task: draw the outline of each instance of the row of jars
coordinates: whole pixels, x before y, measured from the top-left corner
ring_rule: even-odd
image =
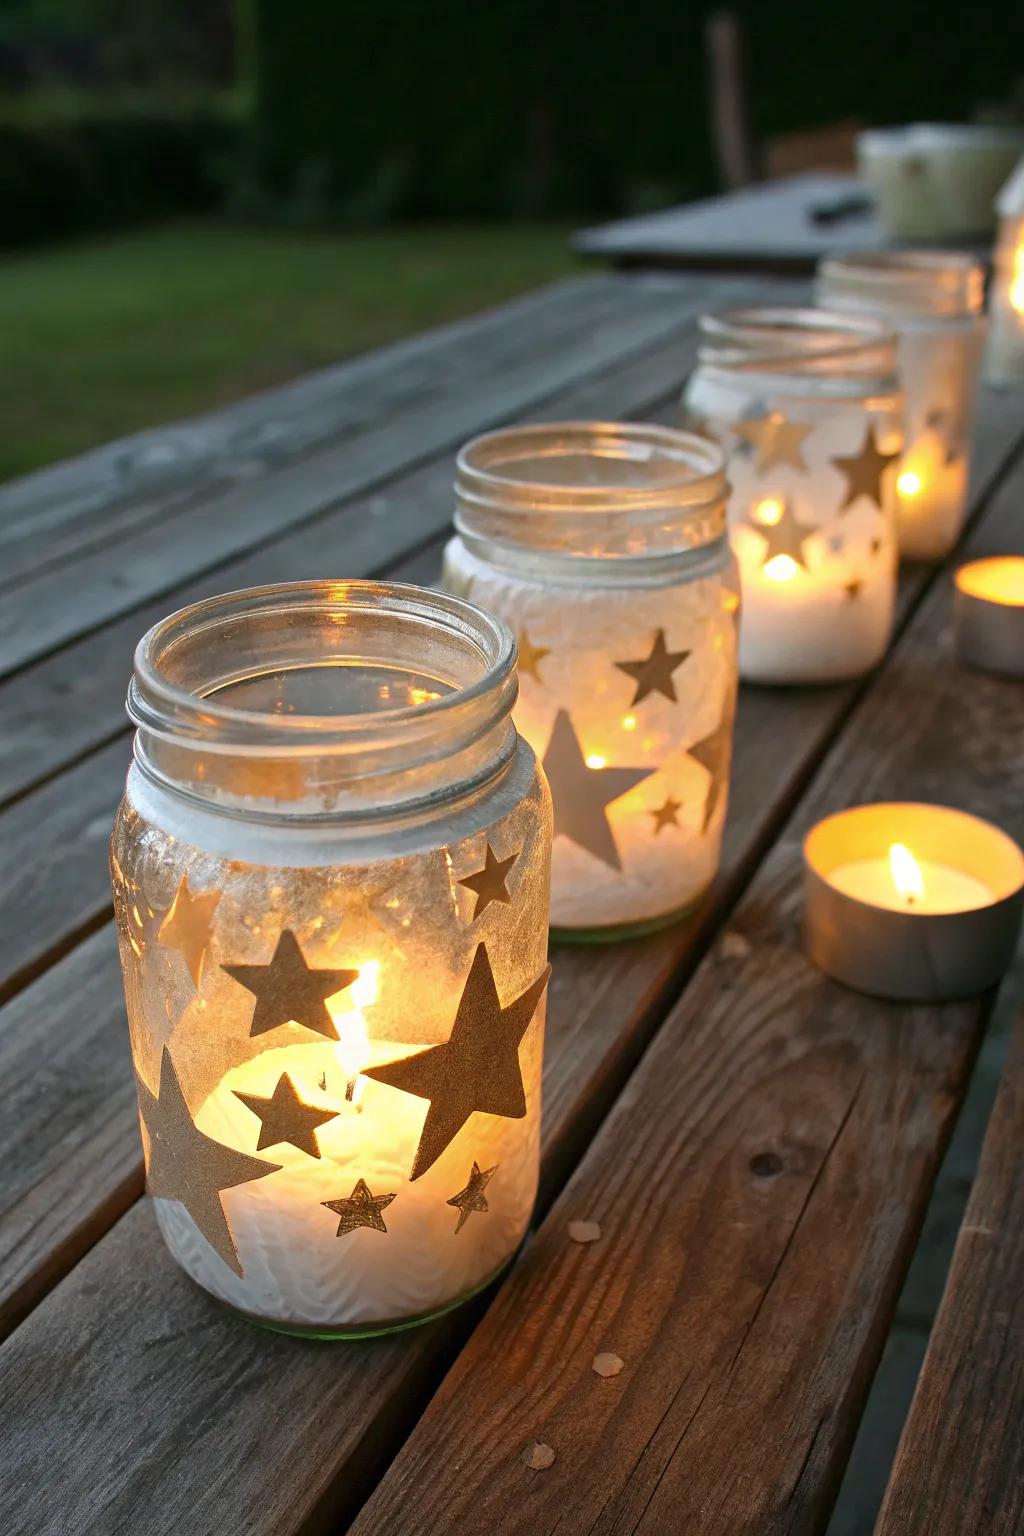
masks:
[[[455,525],[440,592],[373,582],[320,582],[234,593],[170,616],[139,643],[129,700],[136,750],[112,839],[111,866],[150,1191],[167,1244],[184,1269],[212,1294],[271,1327],[334,1336],[402,1327],[440,1312],[488,1282],[522,1240],[536,1194],[548,917],[564,938],[608,938],[657,926],[689,908],[713,882],[723,833],[738,672],[774,682],[849,676],[878,660],[890,631],[896,558],[897,474],[920,473],[920,497],[901,517],[915,552],[937,553],[954,539],[962,508],[978,319],[974,267],[918,260],[908,268],[835,264],[821,276],[829,297],[857,310],[884,283],[903,299],[900,340],[871,318],[806,310],[749,311],[709,317],[685,408],[719,443],[689,430],[594,423],[523,427],[479,437],[458,456]],[[897,345],[912,403],[902,469]]]

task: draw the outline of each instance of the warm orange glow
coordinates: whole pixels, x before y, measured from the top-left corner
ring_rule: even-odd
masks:
[[[756,521],[765,526],[772,526],[777,525],[784,513],[783,503],[778,498],[766,498],[757,504],[753,511],[753,516]]]
[[[326,1000],[328,1009],[338,1034],[336,1053],[346,1078],[352,1085],[351,1102],[358,1102],[364,1087],[359,1075],[370,1059],[370,1041],[363,1010],[376,1002],[379,994],[380,961],[365,961],[358,965],[359,976],[351,985]]]
[[[897,487],[900,494],[905,497],[911,498],[917,495],[922,487],[922,480],[920,475],[913,471],[909,470],[901,473],[897,481]]]
[[[630,732],[635,730],[637,722],[635,716],[628,715],[623,718],[621,723],[623,730]]]
[[[789,581],[796,573],[799,567],[793,558],[785,554],[780,554],[767,561],[763,568],[764,574],[770,579],[776,581]]]
[[[592,769],[603,769],[606,765],[606,758],[598,754],[587,754],[585,761],[587,766]]]
[[[921,898],[924,892],[924,885],[921,870],[916,860],[907,847],[900,843],[895,843],[890,846],[889,853],[890,868],[894,884],[898,893],[909,905]]]
[[[1024,606],[1024,557],[1016,556],[988,557],[969,563],[958,570],[955,577],[957,587],[970,596],[1011,606]]]
[[[1011,305],[1018,313],[1024,314],[1024,243],[1016,248],[1013,258],[1013,265],[1008,297]]]

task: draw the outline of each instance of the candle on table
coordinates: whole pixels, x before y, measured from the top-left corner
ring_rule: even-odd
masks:
[[[996,204],[999,221],[989,296],[990,327],[985,362],[985,377],[989,383],[999,386],[1024,385],[1024,158],[1020,163],[1000,191]]]
[[[954,628],[957,651],[966,663],[979,669],[1018,678],[1024,677],[1024,556],[1002,556],[977,560],[958,568],[955,577],[954,604]]]

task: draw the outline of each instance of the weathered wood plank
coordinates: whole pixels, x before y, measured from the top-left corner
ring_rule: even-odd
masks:
[[[106,742],[125,727],[123,701],[131,654],[138,637],[164,614],[213,593],[260,582],[318,577],[332,570],[351,576],[370,573],[442,531],[451,520],[453,468],[451,454],[445,451],[436,461],[368,494],[349,501],[201,579],[188,582],[0,684],[0,714],[7,727],[0,735],[0,804],[25,790],[84,752]],[[537,420],[573,416],[637,415],[677,390],[695,355],[694,313],[667,322],[657,345],[531,406],[529,415]],[[767,284],[716,284],[724,302],[774,291]]]
[[[963,1536],[976,1532],[991,1536],[1013,1536],[1024,1528],[1024,1326],[1024,1178],[1024,1014],[1018,1022],[984,1146],[979,1170],[957,1241],[952,1266],[876,1529],[878,1536]]]
[[[356,1533],[553,1531],[715,1533],[813,1532],[824,1524],[980,1032],[986,1000],[942,1007],[888,1005],[841,989],[808,965],[800,944],[803,834],[821,815],[872,798],[945,798],[1024,834],[1018,776],[1024,695],[1013,683],[961,673],[951,654],[948,582],[934,588],[830,754],[822,773],[752,885],[732,923],[748,950],[724,941],[707,957],[628,1084],[610,1117],[353,1529]],[[971,545],[1020,542],[1017,511],[1024,474],[1016,473]],[[576,1217],[600,1221],[603,1240],[582,1249],[568,1241],[567,1224]],[[521,1453],[533,1439],[552,1445],[557,1459],[545,1472],[527,1469]],[[626,1362],[620,1377],[604,1381],[592,1372],[593,1356],[611,1350]]]
[[[209,1302],[173,1269],[143,1204],[131,1210],[7,1341],[0,1358],[15,1427],[4,1511],[38,1536],[61,1528],[46,1491],[43,1459],[58,1436],[66,1475],[64,1491],[83,1527],[171,1532],[187,1512],[192,1531],[286,1532],[325,1529],[352,1510],[402,1434],[466,1315],[406,1337],[327,1350],[260,1336]],[[711,1125],[711,1167],[681,1186],[675,1168],[663,1187],[645,1186],[634,1207],[640,1221],[665,1203],[704,1222],[709,1254],[734,1230],[721,1216],[754,1199],[753,1227],[779,1243],[779,1204],[793,1220],[867,1064],[890,1113],[891,1140],[877,1136],[868,1163],[870,1190],[921,1186],[938,1147],[935,1122],[950,1115],[968,1052],[970,1030],[929,1009],[895,1028],[851,995],[830,996],[817,1028],[789,1038],[790,1001],[809,985],[788,934],[775,933],[780,911],[795,919],[787,857],[742,927],[703,972],[699,1006],[677,1012],[670,1039],[636,1083],[658,1078],[665,1105],[628,1088],[617,1116],[637,1115],[643,1133],[627,1143],[602,1135],[598,1162],[611,1146],[611,1184],[625,1180],[658,1125],[675,1138],[687,1105]],[[555,1189],[644,1044],[706,932],[690,927],[605,952],[556,954],[545,1079],[545,1196]],[[843,689],[748,694],[740,713],[733,809],[717,912],[720,917],[856,695]],[[509,1290],[531,1282],[537,1316],[547,1300],[586,1315],[594,1270],[582,1272],[582,1294],[569,1302],[574,1266],[593,1262],[594,1249],[560,1253],[565,1211],[593,1213],[569,1196],[538,1241],[557,1268],[539,1272],[528,1249],[524,1282],[513,1273]],[[742,1239],[734,1292],[750,1303],[779,1254]],[[541,1363],[552,1359],[530,1310],[498,1299],[506,1351],[529,1333]],[[464,1420],[465,1441],[484,1462],[507,1447],[506,1425],[496,1435],[485,1396],[472,1402],[481,1428]],[[737,1086],[737,1069],[753,1072],[762,1061],[781,1088],[786,1124]],[[828,1223],[835,1152],[799,1241],[817,1251]],[[423,1524],[410,1508],[407,1528],[454,1527],[432,1496],[441,1473],[430,1457],[422,1482]],[[741,976],[753,986],[769,964],[782,977],[767,1021],[744,1001]],[[634,1375],[640,1400],[670,1391],[672,1354]],[[637,1253],[628,1244],[596,1254],[605,1281],[634,1271]],[[846,1163],[836,1190],[845,1216],[871,1226]],[[631,1327],[654,1315],[667,1287],[644,1274]],[[112,1038],[94,1055],[105,1073],[129,1074],[126,1046]],[[712,1261],[702,1257],[685,1274],[691,1295],[702,1297]],[[713,1318],[686,1339],[696,1352],[728,1330]],[[122,1128],[125,1160],[138,1159],[134,1118],[126,1109]],[[768,1163],[752,1177],[748,1159],[767,1149],[785,1159],[777,1177]],[[74,1366],[59,1395],[53,1373],[67,1339]],[[509,1467],[488,1464],[498,1485],[522,1473],[517,1440]],[[711,1187],[713,1170],[737,1158],[735,1188]],[[501,1413],[515,1418],[523,1399],[518,1382],[503,1391]],[[882,1266],[899,1210],[870,1250]],[[526,1519],[528,1483],[503,1508]],[[477,1489],[476,1469],[457,1448],[465,1488]],[[824,1314],[841,1274],[819,1289]],[[862,1389],[871,1365],[865,1354],[851,1390]],[[564,1469],[576,1487],[580,1462],[567,1453]],[[507,1363],[487,1358],[496,1383],[507,1375]],[[781,1433],[782,1418],[769,1411],[763,1419]],[[756,1337],[744,1356],[744,1371],[752,1369]],[[792,1286],[791,1271],[782,1264],[783,1290]],[[624,1384],[600,1383],[618,1398]],[[480,1338],[495,1337],[489,1316]],[[187,1469],[178,1453],[188,1438]]]
[[[38,572],[0,594],[0,672],[8,672],[194,576],[221,566],[239,553],[303,523],[486,428],[532,408],[555,393],[637,354],[697,310],[710,289],[699,282],[681,286],[666,279],[621,280],[605,311],[564,335],[553,353],[539,338],[510,359],[465,342],[467,358],[486,357],[486,366],[451,368],[455,377],[446,385],[442,370],[419,398],[402,411],[375,412],[364,429],[284,465],[273,475],[213,491],[166,522],[158,519],[120,538],[112,548],[87,549],[71,563]]]
[[[607,284],[588,278],[567,280],[521,296],[498,308],[437,328],[199,416],[143,431],[0,487],[0,589],[30,571],[58,565],[86,548],[111,544],[133,528],[170,517],[216,487],[258,478],[339,438],[353,439],[376,421],[389,418],[445,390],[470,386],[481,373],[504,367],[527,352],[541,353],[561,345],[567,332],[592,324],[617,296]]]

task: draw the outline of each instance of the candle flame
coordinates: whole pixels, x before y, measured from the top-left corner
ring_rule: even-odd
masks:
[[[621,723],[624,731],[634,731],[637,723],[635,715],[628,715],[623,718]]]
[[[905,497],[912,498],[920,492],[922,484],[920,475],[913,471],[905,471],[898,476],[897,487],[900,494]]]
[[[889,855],[891,873],[897,892],[909,905],[922,896],[924,891],[923,877],[917,861],[906,846],[900,843],[896,843],[890,846]]]
[[[765,563],[763,570],[766,577],[776,581],[788,581],[795,575],[798,569],[796,561],[788,555],[780,554],[773,557]]]
[[[755,506],[753,514],[755,520],[765,526],[772,526],[777,525],[784,513],[783,503],[777,498],[766,498]]]
[[[327,1000],[327,1006],[338,1035],[336,1053],[350,1088],[345,1097],[358,1104],[365,1086],[359,1075],[370,1060],[370,1040],[363,1009],[373,1005],[378,998],[380,961],[372,960],[359,963],[357,979],[348,987]],[[332,1006],[336,997],[338,1006]]]
[[[603,769],[606,765],[606,758],[599,754],[593,753],[586,756],[585,761],[588,768],[595,769]]]
[[[1024,314],[1024,243],[1016,248],[1013,258],[1013,267],[1008,297],[1011,305],[1018,313]]]

